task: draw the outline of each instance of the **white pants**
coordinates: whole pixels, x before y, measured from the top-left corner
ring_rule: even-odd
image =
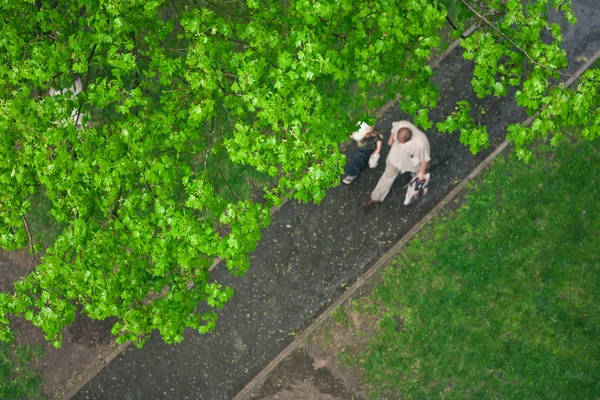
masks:
[[[383,174],[379,180],[377,185],[371,195],[371,199],[378,201],[383,201],[389,192],[396,178],[401,171],[395,167],[390,163],[389,158],[386,158],[386,168]],[[418,172],[411,172],[413,178]]]

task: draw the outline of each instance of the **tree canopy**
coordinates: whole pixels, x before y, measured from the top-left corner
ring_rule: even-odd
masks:
[[[584,124],[583,136],[593,140],[600,132],[598,69],[588,71],[574,90],[558,83],[567,64],[560,26],[547,20],[550,6],[560,12],[571,24],[576,22],[568,0],[491,0],[484,3],[472,0],[302,0],[294,1],[266,0],[229,1],[187,0],[153,1],[141,0],[17,0],[0,2],[0,231],[0,247],[7,250],[26,248],[41,261],[14,285],[14,293],[0,293],[0,339],[11,337],[9,315],[23,316],[44,331],[48,340],[60,345],[62,329],[73,321],[77,310],[94,319],[117,318],[113,331],[120,342],[132,340],[141,346],[155,328],[168,343],[181,341],[185,326],[206,333],[215,327],[218,309],[232,296],[232,290],[211,280],[207,271],[216,258],[224,259],[230,272],[243,275],[273,207],[287,197],[319,203],[328,188],[337,184],[346,158],[337,149],[360,120],[373,121],[374,110],[400,94],[402,110],[415,115],[416,124],[429,129],[428,110],[435,107],[439,89],[429,82],[433,71],[427,64],[449,19],[460,30],[476,21],[480,29],[462,41],[465,58],[475,60],[473,86],[478,96],[505,96],[513,86],[517,102],[536,118],[531,126],[512,125],[507,132],[522,159],[530,158],[529,146],[540,136],[560,137],[560,127]],[[436,128],[449,132],[460,131],[460,140],[475,153],[488,144],[487,128],[476,124],[470,105],[464,101]],[[265,179],[263,199],[239,191],[234,181],[254,172]],[[35,227],[40,212],[49,216],[58,233],[44,242]]]

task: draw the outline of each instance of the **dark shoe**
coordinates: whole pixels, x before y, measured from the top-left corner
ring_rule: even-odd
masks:
[[[370,198],[361,203],[362,206],[366,208],[370,208],[372,206],[377,205],[377,206],[381,204],[383,202],[375,200],[374,200]]]

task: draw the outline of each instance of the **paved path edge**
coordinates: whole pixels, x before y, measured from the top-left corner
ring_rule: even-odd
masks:
[[[434,217],[465,188],[467,184],[479,175],[509,145],[509,141],[505,140],[426,215],[372,266],[363,274],[321,314],[291,343],[258,374],[235,396],[232,400],[244,400],[277,366],[303,343],[336,309],[344,303],[360,288],[383,266],[397,253]],[[571,86],[593,63],[600,58],[600,51],[598,51],[570,78],[565,83],[565,88]],[[527,125],[531,124],[537,115],[534,115],[526,119],[522,124]],[[450,52],[441,54],[440,62]],[[469,34],[477,28],[472,27]],[[385,105],[384,108],[392,106]]]

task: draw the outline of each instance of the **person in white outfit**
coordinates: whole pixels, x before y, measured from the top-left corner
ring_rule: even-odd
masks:
[[[391,148],[386,160],[386,168],[377,185],[373,191],[370,198],[362,202],[363,206],[368,207],[375,205],[381,204],[389,192],[394,181],[400,173],[410,172],[420,180],[424,179],[425,174],[430,158],[430,146],[426,135],[419,129],[409,121],[399,121],[393,123],[388,144]]]

